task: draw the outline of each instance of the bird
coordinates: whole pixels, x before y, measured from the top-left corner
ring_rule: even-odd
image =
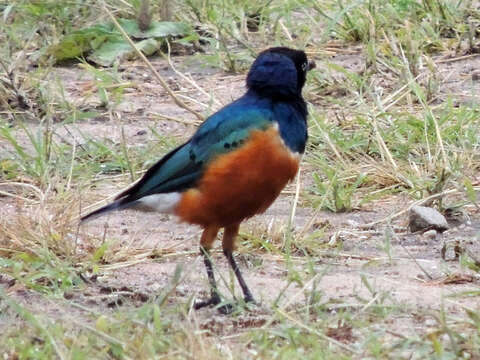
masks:
[[[203,230],[200,240],[200,248],[210,287],[210,298],[193,304],[195,309],[211,306],[216,306],[220,312],[227,314],[233,309],[231,305],[222,303],[217,286],[210,255],[210,251],[220,229],[224,229],[222,241],[223,252],[239,283],[246,303],[256,303],[233,256],[235,241],[242,221],[265,211],[274,201],[286,185],[295,178],[308,138],[307,123],[308,109],[302,94],[308,71],[315,67],[315,62],[308,59],[304,51],[285,47],[273,47],[260,52],[249,69],[246,79],[246,92],[239,98],[207,118],[188,141],[169,152],[149,169],[140,180],[115,197],[113,202],[82,217],[81,223],[111,211],[130,208],[142,211],[152,211],[176,215],[181,221],[201,226]]]

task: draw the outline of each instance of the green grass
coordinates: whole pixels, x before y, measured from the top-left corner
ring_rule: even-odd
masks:
[[[373,209],[379,204],[400,202],[400,210],[417,200],[464,220],[477,215],[480,160],[479,108],[476,102],[463,101],[456,90],[449,94],[444,64],[452,58],[477,54],[479,9],[470,1],[423,0],[253,1],[183,0],[175,3],[174,20],[186,22],[199,31],[181,39],[170,39],[191,55],[174,59],[178,70],[194,62],[218,69],[215,76],[244,74],[256,54],[267,46],[282,45],[303,48],[317,61],[317,69],[310,73],[305,93],[310,109],[308,150],[304,158],[302,179],[306,184],[299,193],[298,204],[312,211],[301,226],[292,227],[289,221],[245,225],[239,242],[242,264],[258,274],[272,261],[282,270],[283,286],[257,309],[239,306],[234,316],[207,318],[190,310],[193,293],[180,289],[192,267],[176,268],[169,284],[143,302],[120,293],[121,305],[108,307],[95,292],[91,307],[82,296],[98,286],[92,279],[106,277],[144,255],[145,261],[162,262],[170,255],[185,263],[185,252],[175,250],[141,249],[104,229],[94,232],[77,228],[80,208],[99,200],[97,186],[119,189],[136,179],[165,152],[184,140],[182,123],[174,136],[148,119],[141,139],[126,130],[143,115],[123,113],[120,106],[143,94],[139,85],[150,80],[127,78],[121,66],[97,68],[83,58],[58,65],[51,55],[51,46],[73,31],[108,21],[101,1],[0,1],[0,75],[0,196],[6,207],[0,209],[0,356],[15,359],[140,359],[163,358],[194,359],[400,359],[472,359],[480,356],[480,321],[477,310],[461,301],[479,297],[478,289],[443,297],[441,307],[416,307],[377,284],[376,275],[395,268],[400,258],[398,223],[378,223],[373,230],[347,229],[327,219]],[[358,287],[350,297],[331,296],[324,284],[340,265],[354,269]],[[440,262],[443,275],[456,268],[478,277],[479,265],[475,255],[464,251],[454,263]],[[57,72],[59,66],[75,69],[90,86],[72,97],[68,85]],[[104,5],[118,17],[134,18],[140,1],[108,0]],[[85,125],[109,123],[116,135],[115,140],[106,139]],[[221,95],[215,84],[198,80],[205,94]],[[226,298],[234,296],[231,273],[223,278]],[[347,237],[375,250],[375,254],[358,252]],[[189,83],[176,77],[181,95],[188,95]],[[211,112],[219,105],[209,100],[197,100]],[[151,0],[152,12],[156,21],[160,2]],[[471,87],[462,87],[476,96],[475,83],[469,79]],[[320,223],[316,215],[322,211],[326,221]],[[350,265],[353,258],[362,263]]]

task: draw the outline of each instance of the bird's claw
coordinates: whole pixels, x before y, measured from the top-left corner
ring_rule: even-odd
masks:
[[[213,295],[207,300],[196,302],[194,303],[193,308],[196,310],[206,307],[220,305],[221,301],[220,297]],[[230,314],[234,311],[235,307],[232,303],[226,303],[218,307],[218,310],[221,314],[226,315]],[[245,297],[244,300],[246,304],[250,304],[256,306],[260,305],[253,299],[255,298],[251,297]]]
[[[196,302],[193,307],[196,310],[200,309],[204,307],[220,305],[221,301],[220,297],[216,296],[213,296],[209,299],[204,301]],[[226,303],[218,307],[218,311],[223,315],[227,315],[232,313],[234,309],[234,305]]]
[[[201,309],[201,308],[210,306],[214,306],[220,304],[221,300],[219,296],[217,295],[213,295],[207,300],[196,302],[195,302],[194,306],[193,306],[195,310]]]
[[[220,306],[219,306],[217,310],[223,315],[227,315],[231,314],[234,310],[234,306],[232,304],[228,303],[225,304]]]

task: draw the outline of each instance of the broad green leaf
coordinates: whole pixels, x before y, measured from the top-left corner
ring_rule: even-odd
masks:
[[[99,261],[103,256],[105,253],[108,247],[108,245],[109,244],[105,243],[100,246],[100,247],[96,249],[92,257],[92,261],[95,263]]]
[[[136,56],[135,50],[126,42],[122,40],[106,41],[101,47],[93,52],[88,58],[91,61],[103,66],[109,66],[113,64],[115,60],[129,59]],[[137,43],[136,45],[138,49],[148,56],[153,54],[159,49],[160,45],[156,39],[146,39]]]
[[[119,31],[111,24],[102,24],[75,31],[63,37],[59,43],[49,47],[48,53],[54,56],[56,61],[60,61],[89,55],[89,60],[103,66],[110,66],[114,61],[137,56],[135,52],[123,38]],[[178,22],[152,22],[147,31],[140,31],[136,20],[122,19],[118,19],[119,23],[129,36],[135,39],[145,39],[135,44],[147,56],[156,52],[160,46],[158,39],[170,36],[183,36],[192,34],[189,25]]]
[[[154,21],[151,23],[149,28],[145,31],[140,30],[137,21],[132,19],[119,19],[118,21],[127,34],[132,37],[141,39],[144,38],[161,38],[169,36],[182,36],[186,35],[191,32],[189,25],[179,22],[162,22]]]
[[[467,178],[465,178],[464,181],[464,183],[466,194],[468,198],[473,204],[477,204],[477,194],[475,190],[471,181]]]
[[[109,66],[117,59],[123,58],[124,55],[127,54],[133,50],[129,44],[122,39],[111,41],[106,42],[89,56],[88,60],[92,61],[100,65],[105,66]]]
[[[54,56],[57,61],[79,57],[97,48],[108,39],[120,39],[120,34],[111,31],[108,27],[101,25],[97,25],[92,27],[72,32],[73,33],[67,35],[57,44],[50,46],[48,52]]]

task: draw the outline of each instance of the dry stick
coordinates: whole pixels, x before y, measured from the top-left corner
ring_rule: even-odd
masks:
[[[414,262],[421,271],[431,280],[433,280],[433,278],[417,260],[408,250],[402,243],[397,234],[393,231],[392,230],[392,234],[407,254],[411,260],[415,261]]]
[[[203,115],[202,115],[190,107],[180,100],[170,88],[166,82],[162,77],[156,70],[150,62],[145,56],[137,47],[122,27],[118,22],[114,15],[109,11],[104,2],[102,5],[104,10],[109,16],[115,25],[122,35],[127,41],[137,54],[147,66],[157,79],[161,85],[174,101],[178,106],[186,110],[195,115],[198,119],[203,121],[204,119]]]
[[[10,197],[24,201],[32,204],[37,203],[37,201],[29,199],[28,198],[13,194],[8,192],[2,191],[0,189],[0,195],[8,197]]]
[[[24,108],[28,107],[28,105],[25,100],[24,96],[20,94],[20,93],[16,86],[14,78],[12,74],[12,71],[9,71],[9,70],[5,63],[0,58],[0,65],[3,67],[8,79],[9,79],[11,88],[15,94],[16,97],[19,102],[21,107]]]
[[[410,210],[413,206],[422,204],[428,201],[447,195],[458,193],[461,191],[456,189],[451,189],[427,197],[414,202],[408,206],[404,209],[396,213],[397,214],[390,215],[380,220],[373,222],[365,224],[360,225],[359,228],[364,229],[369,229],[376,225],[393,219],[397,217],[402,215]],[[480,190],[480,186],[472,188],[475,190]]]
[[[429,116],[431,117],[434,124],[436,136],[440,149],[441,155],[442,153],[443,166],[449,168],[450,166],[444,147],[439,126],[436,118],[431,110],[424,101],[424,100],[417,92],[414,88],[412,89],[420,102],[423,108],[427,111]],[[400,47],[401,54],[405,65],[408,65],[408,61],[406,58],[402,47]],[[410,72],[407,73],[411,76],[413,75]],[[427,141],[428,144],[428,138]],[[426,124],[425,127],[426,129]]]
[[[283,310],[287,308],[297,297],[304,293],[305,289],[317,279],[320,275],[320,273],[318,273],[305,283],[303,287],[290,297],[287,302],[277,309],[277,312],[284,312]],[[275,320],[275,316],[272,316],[269,321],[268,321],[260,328],[264,329],[268,328]],[[288,287],[290,285],[287,285],[287,289]]]
[[[279,313],[300,327],[306,330],[335,345],[343,349],[355,354],[359,354],[359,351],[347,345],[343,344],[343,343],[316,330],[302,323],[288,314],[281,310],[278,310]]]
[[[345,161],[338,150],[333,143],[328,135],[328,133],[321,127],[316,119],[314,119],[316,127],[320,130],[324,137],[327,143],[334,153],[335,155],[341,162],[344,167],[347,167],[347,165]]]
[[[167,39],[167,42],[168,54],[166,55],[161,52],[160,53],[167,61],[172,70],[179,76],[186,81],[196,88],[199,91],[206,96],[207,96],[218,106],[222,106],[223,104],[211,94],[209,94],[201,87],[190,77],[177,70],[175,66],[173,64],[171,60],[171,50],[170,43]]]
[[[380,293],[378,293],[366,304],[364,304],[364,305],[357,313],[352,316],[351,320],[353,320],[359,316],[359,315],[365,311],[375,303],[378,299],[380,295]]]
[[[66,186],[67,190],[70,190],[72,177],[73,175],[73,170],[76,153],[76,141],[74,138],[72,153],[71,162],[67,179],[67,184]]]
[[[392,165],[394,169],[397,169],[398,167],[391,154],[388,148],[380,134],[378,127],[377,121],[375,116],[371,117],[374,130],[377,141],[379,144],[381,149],[382,149],[388,160]]]
[[[290,33],[286,27],[283,23],[281,19],[278,22],[279,24],[286,36],[289,41],[293,41],[293,39]]]
[[[437,64],[446,63],[459,61],[464,60],[470,58],[479,56],[479,54],[471,54],[470,55],[460,56],[460,57],[445,59],[441,59],[434,62]]]
[[[37,187],[31,184],[19,182],[3,182],[5,183],[0,183],[0,186],[14,186],[25,187],[33,190],[37,193],[40,200],[43,201],[45,198],[45,194]]]
[[[408,250],[401,242],[399,242],[401,247],[402,247],[407,254],[414,262],[427,277],[431,280],[433,280],[433,277],[421,266],[417,260]]]
[[[164,114],[156,113],[149,113],[154,117],[163,118],[163,119],[180,123],[186,125],[192,126],[197,126],[201,124],[201,121],[199,120],[195,120],[191,121],[191,120],[178,119]]]
[[[425,74],[419,74],[414,78],[408,81],[408,83],[404,85],[381,101],[380,104],[382,105],[383,109],[376,114],[374,116],[378,116],[387,111],[391,106],[395,104],[407,94],[410,92],[407,88],[415,81],[419,79],[420,77],[424,75]],[[404,94],[400,95],[396,100],[391,103],[387,105],[385,105],[388,101],[392,100],[405,89],[407,90]]]
[[[297,204],[299,200],[299,196],[301,184],[301,167],[299,167],[297,175],[296,187],[294,201],[291,212],[290,221],[290,227],[293,228],[293,226],[292,226],[295,216],[296,212]]]
[[[90,331],[96,335],[104,339],[105,341],[119,345],[124,349],[128,346],[125,343],[118,339],[110,335],[91,326],[87,324],[85,324],[76,319],[72,317],[70,320],[77,325],[85,329]],[[125,358],[129,359],[131,358],[127,357]]]

